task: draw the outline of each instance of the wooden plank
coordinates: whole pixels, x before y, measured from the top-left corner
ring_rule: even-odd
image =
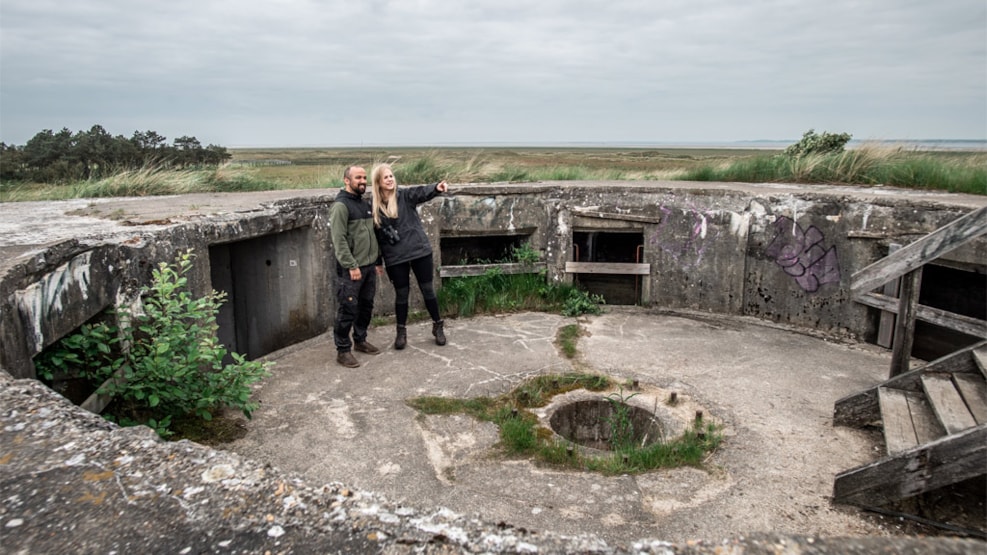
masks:
[[[857,294],[870,291],[897,277],[917,269],[942,255],[987,232],[987,207],[982,207],[961,217],[916,241],[905,246],[893,253],[853,274],[851,280],[851,292]]]
[[[884,309],[881,313],[879,323],[878,334],[876,342],[880,346],[890,348],[892,344],[894,327],[897,311]],[[892,298],[897,298],[899,294],[900,284],[900,280],[896,279],[890,281],[884,285],[883,294]],[[889,254],[893,253],[900,249],[901,245],[896,243],[889,244]]]
[[[976,365],[984,376],[987,377],[987,346],[980,346],[972,351],[972,355]]]
[[[938,371],[950,373],[963,372],[975,372],[973,359],[971,352],[980,349],[987,349],[987,342],[980,342],[931,361],[923,367],[889,379],[868,389],[847,395],[835,402],[834,407],[833,425],[860,427],[870,425],[880,421],[877,387],[882,386],[922,393],[921,376],[928,371]]]
[[[834,502],[847,504],[879,506],[952,484],[987,473],[987,424],[954,435],[948,436],[892,457],[887,457],[869,464],[842,472],[834,480]]]
[[[918,442],[912,421],[908,402],[905,391],[882,387],[878,389],[878,394],[887,454],[894,454],[902,452],[917,446]]]
[[[971,373],[955,373],[952,377],[958,391],[959,391],[971,414],[978,425],[987,422],[987,384],[982,375]]]
[[[483,275],[490,270],[497,270],[504,274],[537,273],[547,268],[545,263],[526,264],[512,263],[506,263],[502,264],[486,264],[466,265],[444,266],[440,268],[439,273],[440,277],[452,277],[475,276]]]
[[[922,375],[922,381],[926,396],[940,422],[949,434],[954,434],[972,427],[976,426],[976,422],[966,406],[961,395],[954,385],[949,374],[941,374],[936,373]]]
[[[987,321],[951,312],[933,307],[917,305],[915,315],[916,319],[943,327],[969,335],[987,339]],[[877,293],[865,293],[854,297],[855,302],[881,309],[887,313],[898,313],[898,299]]]
[[[936,416],[933,409],[923,393],[913,392],[906,392],[911,417],[918,445],[928,444],[948,434]]]
[[[589,262],[578,262],[568,261],[566,265],[565,273],[600,274],[641,275],[650,275],[651,271],[650,264],[642,263],[613,263],[601,262],[597,263]]]
[[[894,334],[890,375],[892,377],[908,372],[910,368],[911,353],[914,340],[915,314],[920,292],[922,270],[921,267],[910,272],[902,278],[900,295]]]

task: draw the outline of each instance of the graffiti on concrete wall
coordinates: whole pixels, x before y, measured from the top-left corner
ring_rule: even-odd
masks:
[[[686,218],[690,219],[689,226],[689,232],[685,234],[677,233],[669,226],[672,209],[665,206],[658,207],[662,214],[661,221],[649,238],[649,244],[658,248],[666,255],[674,259],[680,267],[685,269],[697,266],[703,259],[707,237],[710,232],[707,214],[695,209],[687,209]]]
[[[786,274],[793,278],[805,292],[816,292],[822,284],[840,281],[840,269],[835,244],[827,249],[823,244],[825,238],[822,232],[814,226],[804,229],[790,218],[782,216],[774,224],[776,234],[766,251],[766,255],[782,268]]]

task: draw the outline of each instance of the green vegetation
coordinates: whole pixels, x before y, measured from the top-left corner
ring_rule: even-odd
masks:
[[[564,356],[571,359],[575,357],[577,353],[576,344],[580,335],[580,328],[578,324],[569,324],[559,329],[557,336],[557,343]]]
[[[444,179],[453,184],[574,180],[667,180],[765,182],[816,184],[834,183],[869,186],[880,185],[987,194],[987,153],[980,151],[942,151],[879,147],[869,143],[847,151],[850,134],[807,131],[799,142],[778,150],[719,148],[413,148],[345,148],[227,149],[213,145],[203,148],[194,137],[180,137],[170,146],[155,131],[135,132],[133,138],[112,137],[98,125],[83,133],[42,131],[24,146],[0,145],[0,201],[47,200],[104,196],[181,194],[195,192],[328,188],[340,188],[343,167],[355,163],[370,168],[383,161],[391,164],[400,183],[410,185],[436,182]]]
[[[635,435],[630,413],[630,407],[625,403],[638,394],[634,393],[625,397],[622,386],[619,391],[605,396],[611,407],[611,415],[605,420],[610,429],[610,439],[611,449],[618,452],[623,452],[635,449],[634,440]]]
[[[804,133],[801,140],[785,149],[784,155],[791,157],[796,157],[811,154],[821,154],[840,153],[845,150],[845,146],[852,137],[849,133],[833,134],[826,132],[818,135],[812,128]]]
[[[153,131],[135,132],[132,137],[112,136],[100,125],[95,125],[88,131],[73,132],[66,128],[56,133],[48,129],[39,132],[23,146],[0,144],[0,178],[4,181],[23,181],[53,183],[70,183],[108,177],[123,172],[150,167],[170,170],[219,165],[232,157],[225,148],[214,145],[203,147],[195,137],[185,136],[175,139],[172,145],[166,144],[166,138]]]
[[[577,389],[602,392],[613,385],[607,377],[593,374],[570,373],[538,376],[527,380],[506,394],[495,398],[483,397],[464,399],[431,396],[408,399],[407,404],[424,415],[467,414],[479,420],[496,423],[500,431],[500,447],[509,455],[531,457],[540,462],[560,467],[593,471],[610,475],[640,472],[667,467],[701,465],[704,457],[723,441],[715,426],[698,420],[679,439],[657,442],[642,448],[625,439],[634,434],[625,402],[634,395],[623,397],[623,390],[605,397],[619,409],[607,422],[619,432],[611,436],[618,439],[611,443],[612,452],[605,456],[586,456],[570,442],[556,438],[550,430],[539,426],[537,419],[528,409],[546,406],[554,396]]]
[[[106,416],[124,426],[144,424],[153,428],[163,437],[173,434],[173,424],[179,420],[211,421],[215,413],[225,408],[238,409],[249,418],[258,405],[250,401],[251,385],[268,375],[269,364],[246,360],[239,353],[230,353],[218,342],[216,316],[224,295],[215,291],[205,297],[193,298],[187,290],[188,274],[192,266],[192,251],[178,254],[174,264],[161,263],[152,273],[152,284],[141,291],[144,296],[141,309],[112,313],[119,326],[104,322],[83,325],[79,333],[68,336],[35,358],[35,364],[41,377],[49,381],[56,375],[85,377],[100,394],[114,397]],[[233,360],[231,364],[222,363],[228,353]]]
[[[437,292],[438,300],[443,312],[451,316],[468,317],[478,313],[499,313],[525,310],[540,311],[558,311],[567,316],[577,316],[583,314],[601,314],[603,299],[600,295],[592,295],[571,285],[547,283],[544,271],[515,274],[506,274],[498,268],[491,268],[481,275],[448,278]],[[500,262],[532,265],[540,260],[540,254],[527,243],[512,249],[510,258]]]
[[[729,181],[753,183],[783,182],[792,183],[818,183],[874,186],[881,185],[987,195],[987,155],[966,153],[943,153],[907,151],[899,148],[866,147],[836,152],[813,152],[793,156],[785,155],[762,156],[739,159],[724,166],[716,167],[707,166],[684,172],[682,179],[696,181]]]

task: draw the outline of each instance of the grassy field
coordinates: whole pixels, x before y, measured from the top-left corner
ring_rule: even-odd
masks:
[[[123,172],[105,179],[66,184],[0,183],[0,201],[50,200],[72,198],[135,196],[205,192],[235,192],[280,189],[334,188],[342,185],[341,174],[348,164],[361,164],[369,171],[376,163],[390,162],[400,183],[411,185],[446,180],[452,183],[553,181],[558,180],[675,180],[755,182],[834,183],[868,186],[879,184],[987,195],[987,153],[980,151],[922,151],[897,148],[863,146],[840,154],[812,155],[794,159],[782,155],[782,150],[710,148],[368,148],[291,148],[231,149],[232,160],[218,169],[158,171],[153,168]]]
[[[718,165],[741,159],[768,154],[776,154],[781,151],[717,149],[508,148],[395,148],[360,149],[232,149],[234,167],[243,167],[253,163],[268,164],[277,161],[287,161],[292,165],[260,165],[255,167],[259,178],[299,184],[339,180],[343,168],[350,164],[361,164],[369,171],[375,164],[386,162],[393,164],[401,182],[412,184],[419,177],[431,177],[420,182],[442,179],[457,183],[503,181],[532,181],[550,179],[613,179],[646,180],[673,179],[687,171],[708,165]]]

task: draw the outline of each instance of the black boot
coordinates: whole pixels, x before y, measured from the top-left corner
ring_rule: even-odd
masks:
[[[435,338],[435,341],[437,345],[441,346],[445,345],[447,341],[444,332],[443,328],[444,324],[444,320],[440,320],[433,323],[432,333]]]
[[[406,326],[402,325],[397,325],[397,331],[396,338],[394,342],[394,348],[397,350],[401,350],[405,348],[407,343]]]

